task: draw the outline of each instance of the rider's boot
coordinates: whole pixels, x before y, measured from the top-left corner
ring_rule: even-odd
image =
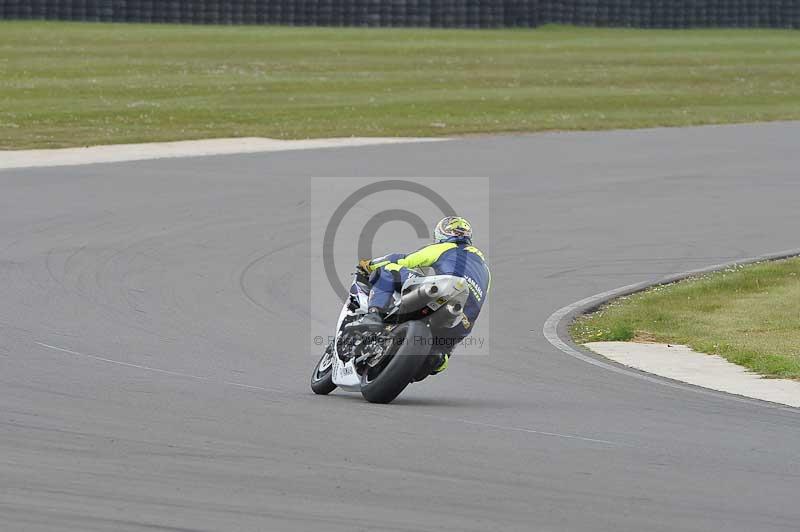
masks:
[[[448,367],[450,354],[448,353],[442,353],[438,355],[438,360],[434,363],[433,368],[430,372],[431,375],[436,375],[445,371]]]
[[[414,378],[414,382],[419,382],[431,375],[436,375],[443,372],[448,366],[450,353],[444,352],[432,356],[418,371]]]
[[[368,312],[360,319],[345,326],[345,329],[352,331],[377,332],[383,329],[385,325],[382,318],[381,319],[380,310],[376,307],[371,307]]]

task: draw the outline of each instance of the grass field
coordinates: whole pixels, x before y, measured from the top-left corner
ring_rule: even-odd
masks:
[[[621,128],[800,119],[800,33],[780,30],[701,30],[673,31],[549,27],[532,30],[472,31],[451,30],[123,25],[40,22],[0,22],[0,150],[238,136],[268,136],[282,139],[339,136],[423,136],[497,132]]]
[[[643,340],[689,345],[697,351],[716,354],[766,376],[800,379],[800,258],[737,268],[661,287],[615,301],[598,312],[578,319],[571,327],[576,342]]]

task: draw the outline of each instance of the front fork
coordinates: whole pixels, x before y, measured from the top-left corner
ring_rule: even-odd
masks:
[[[336,333],[334,339],[334,350],[337,357],[339,352],[336,352],[336,343],[344,325],[356,319],[368,311],[369,288],[362,283],[358,282],[357,278],[354,276],[348,296],[343,305],[337,320],[336,329]]]

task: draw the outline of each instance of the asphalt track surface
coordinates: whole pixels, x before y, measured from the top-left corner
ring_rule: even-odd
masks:
[[[799,123],[729,127],[471,138],[442,143],[182,159],[0,172],[0,528],[4,530],[321,530],[754,531],[797,530],[800,519],[800,414],[795,410],[660,385],[591,365],[557,351],[542,337],[542,324],[554,310],[594,293],[711,264],[798,246]],[[314,361],[303,346],[309,321],[334,320],[337,309],[326,300],[308,308],[308,179],[318,176],[492,176],[494,189],[493,308],[491,355],[455,358],[446,374],[413,386],[392,406],[370,405],[353,395],[312,396],[307,384]]]

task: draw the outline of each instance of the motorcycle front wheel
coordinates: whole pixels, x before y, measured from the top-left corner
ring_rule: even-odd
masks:
[[[332,379],[333,359],[334,356],[332,346],[329,346],[315,367],[311,379],[311,388],[314,393],[320,395],[327,395],[337,388]]]
[[[394,400],[413,380],[421,365],[425,363],[430,350],[430,344],[431,334],[430,329],[425,323],[417,321],[409,321],[398,326],[391,332],[391,339],[385,353],[378,364],[373,367],[368,366],[361,376],[361,394],[368,402],[386,404]]]

